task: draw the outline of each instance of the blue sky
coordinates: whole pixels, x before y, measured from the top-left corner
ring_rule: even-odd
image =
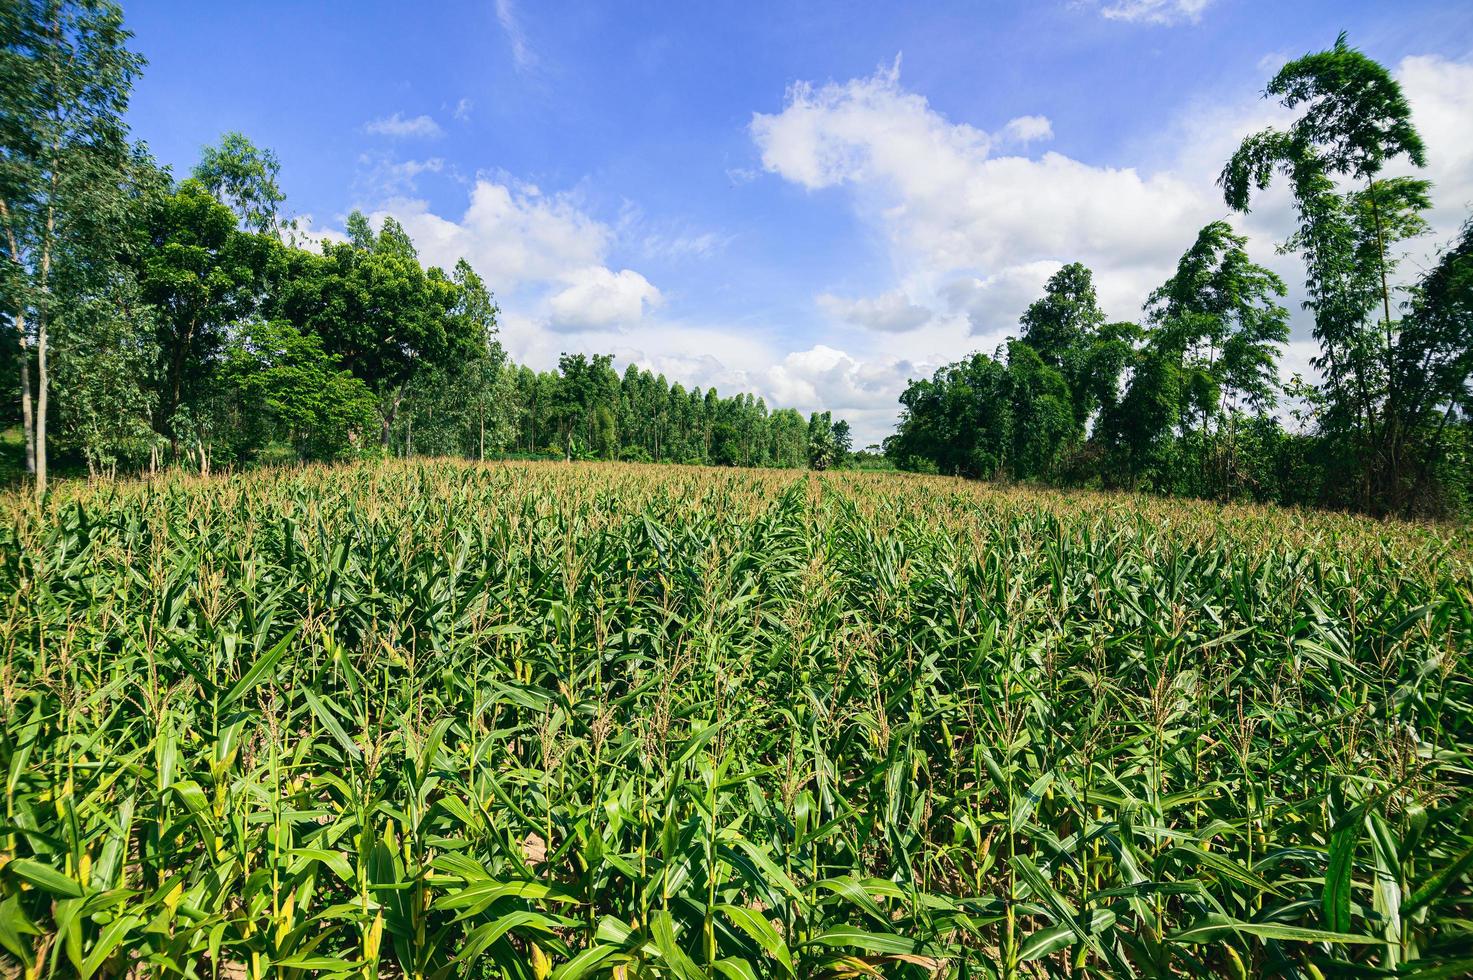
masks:
[[[150,3],[126,4],[127,21],[150,65],[135,90],[130,122],[161,160],[183,173],[221,132],[237,128],[281,157],[288,210],[318,234],[332,236],[352,208],[401,219],[432,263],[468,257],[495,290],[503,310],[503,341],[514,358],[548,368],[561,351],[611,352],[689,384],[759,392],[773,405],[832,410],[853,421],[861,444],[888,434],[905,381],[976,349],[995,348],[1058,264],[1079,258],[1093,267],[1108,314],[1132,319],[1203,223],[1226,214],[1211,181],[1239,137],[1279,118],[1257,95],[1283,59],[1331,44],[1339,31],[1401,76],[1430,149],[1438,237],[1450,236],[1473,202],[1473,6],[1465,2],[1251,2],[1247,0],[1041,0],[1031,3],[598,3],[497,0],[430,4],[318,2]],[[1284,195],[1272,192],[1240,225],[1255,256],[1297,283],[1297,265],[1272,250],[1289,226]],[[1284,370],[1303,370],[1310,348],[1301,315]]]

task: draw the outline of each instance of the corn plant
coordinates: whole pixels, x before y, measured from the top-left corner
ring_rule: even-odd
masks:
[[[1473,972],[1473,676],[1473,543],[1467,531],[1262,508],[991,487],[935,477],[636,466],[414,461],[58,489],[42,508],[20,496],[0,499],[0,768],[6,783],[0,846],[0,953],[8,976],[677,978],[1328,976],[1451,977]]]

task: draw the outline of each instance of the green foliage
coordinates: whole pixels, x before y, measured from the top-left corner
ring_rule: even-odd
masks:
[[[967,476],[1030,479],[1051,475],[1079,427],[1074,412],[1074,400],[1061,372],[1025,341],[1011,341],[1007,346],[1005,364],[981,354],[939,369],[930,381],[912,382],[900,398],[905,409],[897,434],[886,441],[885,454],[903,468],[916,469],[926,459],[940,472]]]
[[[159,432],[178,438],[173,418],[181,406],[195,403],[212,383],[212,372],[237,323],[255,313],[269,276],[279,275],[284,265],[281,246],[270,237],[239,231],[235,214],[212,195],[201,182],[191,179],[151,204],[147,221],[147,244],[140,250],[137,274],[141,300],[155,310],[158,395],[155,425]]]
[[[1082,434],[1086,421],[1098,405],[1101,388],[1113,386],[1114,378],[1102,381],[1092,377],[1092,369],[1109,363],[1105,360],[1093,352],[1106,319],[1099,308],[1091,271],[1076,261],[1065,266],[1048,279],[1043,297],[1031,304],[1021,317],[1022,340],[1045,364],[1058,372],[1069,388],[1076,434]]]
[[[805,467],[811,464],[810,440],[818,440],[823,466],[842,465],[839,442],[848,424],[827,418],[827,428],[789,408],[769,412],[763,401],[748,393],[723,398],[714,388],[687,390],[678,383],[670,384],[664,377],[629,364],[622,375],[615,373],[610,355],[563,354],[558,372],[537,372],[523,366],[507,369],[507,392],[501,403],[514,434],[505,446],[516,453],[535,454],[550,450],[568,459],[575,444],[586,458],[660,462],[687,462],[737,466]]]
[[[331,460],[351,454],[355,437],[372,429],[376,416],[373,395],[361,379],[338,367],[316,336],[302,334],[289,323],[273,321],[248,324],[234,340],[225,353],[220,382],[232,388],[242,416],[238,429],[253,445],[266,445],[277,435],[296,450],[299,458]]]
[[[815,470],[825,470],[841,462],[838,443],[835,437],[832,416],[829,412],[815,412],[810,415],[808,425],[807,442],[809,467]]]
[[[1304,256],[1315,336],[1322,348],[1314,363],[1323,375],[1327,399],[1319,422],[1339,467],[1327,484],[1338,491],[1331,501],[1381,513],[1443,508],[1447,501],[1428,499],[1428,477],[1441,460],[1445,423],[1429,421],[1440,413],[1446,420],[1469,376],[1437,379],[1413,367],[1427,335],[1421,327],[1409,334],[1393,314],[1391,276],[1396,266],[1395,245],[1426,230],[1420,214],[1430,206],[1427,181],[1403,177],[1376,180],[1385,164],[1402,157],[1416,166],[1425,166],[1424,147],[1398,83],[1385,68],[1349,46],[1343,33],[1330,50],[1304,56],[1286,65],[1270,83],[1266,94],[1300,114],[1286,131],[1268,130],[1245,139],[1219,178],[1229,206],[1246,212],[1252,191],[1266,188],[1277,171],[1289,179],[1299,217],[1299,228],[1284,247]],[[1365,181],[1365,188],[1342,191],[1337,180]],[[1437,345],[1457,347],[1450,337]]]
[[[214,196],[233,210],[247,230],[273,235],[278,229],[278,211],[285,198],[278,184],[280,164],[273,150],[259,148],[240,132],[228,132],[222,136],[218,146],[207,146],[201,152],[201,159],[190,174]]]
[[[549,977],[1001,977],[1455,975],[1466,972],[1473,863],[1468,647],[1473,640],[1472,543],[1466,534],[1331,515],[998,488],[899,474],[387,461],[92,488],[63,484],[43,507],[4,497],[0,537],[0,644],[7,652],[0,744],[7,816],[0,867],[0,962],[36,975]]]
[[[26,457],[38,498],[46,493],[51,383],[49,348],[51,322],[67,301],[60,289],[70,288],[73,297],[93,269],[110,266],[130,208],[129,151],[123,119],[133,81],[144,59],[129,50],[119,7],[104,0],[13,0],[0,7],[0,217],[5,257],[0,275],[0,311],[17,342],[21,384],[22,426],[27,444]]]
[[[384,399],[386,422],[391,425],[404,386],[420,365],[443,366],[471,359],[485,353],[486,337],[485,325],[463,312],[461,288],[439,268],[423,269],[398,223],[386,221],[378,236],[368,241],[324,245],[323,255],[294,250],[284,282],[271,302],[272,313],[321,338],[324,348]]]
[[[1411,110],[1391,72],[1349,45],[1343,32],[1330,50],[1306,55],[1285,65],[1268,84],[1266,95],[1277,97],[1286,108],[1304,110],[1289,131],[1292,139],[1301,146],[1314,147],[1330,172],[1363,178],[1375,175],[1387,161],[1403,155],[1416,166],[1426,166],[1423,142],[1410,122]]]
[[[158,388],[153,382],[158,364],[152,312],[140,302],[135,285],[126,276],[98,296],[73,296],[55,323],[55,385],[65,395],[57,400],[58,448],[79,451],[91,474],[115,475],[119,468],[138,468],[159,450],[161,440],[152,427]]]
[[[1174,276],[1150,295],[1146,308],[1148,321],[1156,328],[1151,343],[1177,361],[1201,395],[1191,400],[1203,426],[1240,406],[1260,412],[1273,406],[1278,385],[1278,350],[1289,339],[1288,312],[1278,302],[1287,289],[1277,275],[1248,259],[1245,237],[1234,234],[1229,224],[1216,220],[1203,228],[1193,246],[1182,256]]]

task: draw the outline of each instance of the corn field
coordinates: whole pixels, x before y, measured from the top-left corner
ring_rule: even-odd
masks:
[[[0,685],[5,818],[0,833],[0,955],[6,976],[659,978],[1000,977],[1452,977],[1473,974],[1473,674],[1473,538],[1465,531],[1269,509],[998,488],[934,477],[607,465],[390,463],[57,490],[42,510],[17,495],[0,500]]]

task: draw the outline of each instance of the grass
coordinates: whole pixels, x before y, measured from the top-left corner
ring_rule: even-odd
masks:
[[[0,490],[18,486],[26,476],[26,459],[23,432],[19,425],[0,427]]]
[[[1019,490],[897,474],[740,471],[655,466],[390,462],[113,486],[63,485],[40,513],[21,495],[0,498],[0,768],[6,776],[0,889],[0,955],[25,976],[785,977],[1458,976],[1473,972],[1473,793],[1469,793],[1473,543],[1468,532],[1259,508]]]

